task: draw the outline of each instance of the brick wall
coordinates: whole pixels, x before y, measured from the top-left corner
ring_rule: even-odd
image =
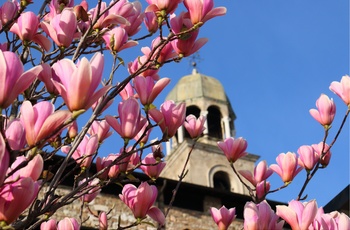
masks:
[[[203,202],[204,212],[174,207],[171,209],[167,218],[166,230],[183,230],[187,229],[194,230],[209,230],[216,229],[216,226],[212,219],[209,211],[209,207],[214,206],[219,208],[218,202],[221,202],[218,198],[206,197]],[[108,215],[109,221],[109,229],[117,229],[119,217],[121,221],[120,226],[126,226],[134,222],[135,219],[128,207],[119,199],[118,194],[113,195],[100,193],[92,202],[88,204],[90,211],[97,214],[99,210],[107,212],[111,210],[110,214]],[[67,216],[79,219],[80,215],[81,203],[78,199],[70,205],[63,207],[52,216],[57,220],[60,220]],[[83,226],[98,228],[98,219],[93,214],[89,213],[87,208],[85,207],[83,212],[83,216],[82,220],[84,220]],[[70,187],[61,186],[55,194],[60,195],[66,194],[70,191]],[[143,224],[130,229],[140,229],[144,230],[157,229],[147,224]],[[239,220],[233,223],[230,229],[243,229],[243,223]],[[149,217],[145,220],[154,223]],[[163,205],[165,210],[168,207]]]

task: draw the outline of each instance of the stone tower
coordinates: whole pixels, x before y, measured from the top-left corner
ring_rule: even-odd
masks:
[[[195,68],[191,75],[182,77],[176,85],[167,96],[166,100],[172,100],[177,103],[186,102],[186,116],[192,114],[198,117],[203,114],[207,118],[205,126],[204,136],[199,139],[191,154],[191,157],[187,167],[188,172],[184,180],[186,182],[214,188],[223,189],[232,192],[243,194],[248,194],[248,192],[240,182],[237,177],[233,172],[225,156],[217,145],[217,141],[222,141],[228,137],[235,137],[235,132],[234,121],[236,117],[229,100],[221,83],[217,79],[198,73]],[[177,180],[181,172],[193,142],[190,138],[184,127],[180,127],[174,137],[168,142],[166,147],[167,153],[166,159],[167,165],[160,177]],[[234,164],[237,170],[245,169],[253,171],[255,162],[259,158],[257,155],[249,154],[245,157],[239,160]]]

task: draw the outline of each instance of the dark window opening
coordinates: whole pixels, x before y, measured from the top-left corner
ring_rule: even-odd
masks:
[[[219,189],[225,190],[227,191],[231,191],[231,189],[229,177],[227,173],[220,171],[214,174],[213,180],[214,184],[214,188]]]
[[[192,189],[190,184],[189,186],[182,185],[178,191],[177,192],[176,197],[174,201],[173,206],[181,208],[203,212],[204,210],[203,205],[204,195],[199,193],[196,189]],[[171,199],[173,194],[173,190],[175,189],[175,184],[174,187],[169,186],[165,188],[163,193],[164,197],[164,203],[165,205],[169,205]]]
[[[210,106],[208,109],[207,122],[208,120],[208,131],[209,137],[212,137],[218,139],[222,139],[223,135],[222,137],[221,117],[222,119],[221,114],[218,108],[214,106]]]

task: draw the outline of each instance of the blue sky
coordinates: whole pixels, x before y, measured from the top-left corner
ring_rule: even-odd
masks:
[[[237,117],[235,124],[238,137],[243,136],[248,142],[248,151],[261,156],[261,159],[266,159],[269,165],[275,163],[275,159],[279,153],[291,151],[296,152],[301,145],[308,145],[319,143],[323,137],[323,128],[309,114],[309,109],[315,108],[315,103],[322,92],[334,98],[337,105],[337,113],[330,138],[334,135],[346,110],[346,105],[327,89],[332,81],[339,81],[343,75],[349,74],[349,4],[347,0],[312,0],[304,1],[266,0],[262,1],[244,0],[215,0],[215,6],[227,6],[227,15],[213,19],[201,28],[200,37],[206,37],[210,40],[199,53],[200,57],[197,62],[197,68],[200,73],[219,79],[224,87]],[[347,122],[343,131],[333,149],[331,163],[326,169],[319,171],[309,185],[304,194],[308,194],[308,199],[317,199],[319,205],[324,205],[349,184],[349,122]],[[182,76],[190,74],[192,70],[190,59],[184,59],[181,63],[165,66],[160,72],[161,77],[169,77],[173,80],[155,103],[159,106],[170,90]],[[296,197],[304,179],[306,172],[301,172],[297,179],[286,190],[267,196],[270,199],[287,202]],[[118,152],[122,144],[117,142],[114,135],[101,150],[102,155]],[[140,52],[138,46],[128,51],[123,51],[120,55],[127,62],[132,61]],[[272,190],[282,185],[281,179],[274,174],[270,179]],[[122,79],[126,76],[124,71],[117,72],[117,79]],[[110,68],[107,60],[106,71]],[[91,9],[94,1],[89,1]],[[141,0],[144,7],[146,2]],[[111,111],[116,110],[115,105]]]

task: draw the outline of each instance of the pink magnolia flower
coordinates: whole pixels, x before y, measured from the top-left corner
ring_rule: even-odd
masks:
[[[350,229],[350,220],[349,216],[348,216],[344,213],[338,213],[340,214],[336,217],[336,221],[337,223],[338,229]]]
[[[268,229],[281,230],[283,229],[284,221],[279,221],[278,223],[279,218],[274,212],[271,208],[269,204],[264,200],[258,204],[256,204],[252,202],[247,202],[244,207],[244,230],[251,230]]]
[[[241,137],[237,138],[229,137],[230,138],[226,138],[223,142],[217,142],[218,146],[224,153],[229,162],[232,163],[236,162],[239,158],[246,156],[249,153],[245,152],[247,147],[247,141]]]
[[[136,152],[132,154],[128,154],[128,151],[132,150],[130,146],[126,151],[127,152],[123,152],[123,149],[120,150],[121,153],[113,154],[109,154],[105,160],[107,165],[109,165],[113,163],[113,161],[117,161],[113,165],[109,170],[108,173],[108,177],[111,178],[116,178],[121,173],[128,173],[126,172],[131,171],[136,167],[134,166],[140,163],[140,158],[137,152]]]
[[[0,70],[1,68],[0,75],[0,109],[5,109],[12,104],[12,102],[16,99],[19,94],[23,92],[27,89],[42,70],[42,66],[36,66],[25,72],[24,71],[23,65],[19,58],[15,53],[6,51],[4,52],[0,50]]]
[[[102,230],[107,230],[108,228],[108,220],[106,212],[102,211],[102,213],[101,211],[98,218],[99,220],[99,229]]]
[[[119,94],[124,101],[128,99],[129,97],[133,97],[137,98],[138,97],[136,93],[135,95],[134,89],[130,82],[128,82],[125,86],[120,92]]]
[[[323,208],[324,207],[319,207],[317,210],[315,218],[312,223],[312,225],[313,229],[317,230],[321,229],[321,225],[323,220],[322,221],[322,216],[325,214]],[[311,227],[310,225],[309,230]],[[326,227],[325,229],[327,229]]]
[[[287,154],[283,153],[279,154],[277,158],[276,157],[277,164],[273,164],[269,167],[279,175],[284,183],[290,183],[294,178],[302,169],[302,167],[298,167],[298,159],[295,153],[289,152],[285,153]]]
[[[32,106],[29,101],[24,101],[20,109],[21,113],[20,119],[23,125],[26,132],[26,140],[28,145],[31,146],[46,138],[51,137],[54,135],[53,131],[60,131],[56,130],[63,125],[71,116],[70,112],[65,110],[61,110],[54,112],[54,105],[49,102],[45,101],[40,102]]]
[[[157,188],[153,185],[150,186],[147,182],[143,182],[137,187],[131,184],[127,184],[123,187],[122,194],[119,195],[120,199],[130,208],[133,213],[134,217],[141,221],[144,218],[148,215],[154,220],[158,222],[161,226],[165,224],[165,216],[157,207],[153,206],[158,194]]]
[[[158,23],[156,14],[152,11],[153,12],[145,12],[145,14],[144,21],[143,21],[148,31],[153,34],[154,33],[158,30]]]
[[[302,145],[304,146],[299,147],[299,149],[297,151],[299,155],[298,162],[299,165],[304,168],[308,171],[311,171],[318,162],[320,157],[317,155],[312,146]]]
[[[170,82],[170,78],[163,78],[159,80],[155,83],[152,77],[150,77],[136,76],[133,81],[135,90],[136,91],[140,100],[141,104],[147,107],[153,103],[153,102],[156,98]]]
[[[6,145],[5,140],[4,140],[2,135],[0,135],[0,187],[3,183],[6,175],[6,172],[8,169],[10,161],[10,157],[9,153],[6,148]]]
[[[57,230],[78,230],[80,229],[80,225],[76,219],[75,218],[71,218],[65,217],[63,220],[59,221],[58,225],[57,226]]]
[[[51,219],[45,222],[42,222],[40,226],[40,230],[57,230],[57,224],[55,219]]]
[[[13,33],[17,34],[19,38],[23,41],[32,41],[34,36],[36,35],[39,27],[39,19],[37,15],[30,11],[21,14],[21,16],[17,19],[17,23],[14,23],[10,30]]]
[[[146,143],[147,143],[149,136],[152,130],[152,127],[150,130],[148,127],[149,123],[147,120],[146,123],[144,125],[136,135],[135,134],[134,140],[139,142],[139,143],[141,146],[145,144]],[[147,132],[146,129],[147,129],[148,129]],[[146,132],[145,134],[145,130]]]
[[[166,165],[166,163],[155,159],[153,155],[153,153],[149,153],[142,161],[142,165],[140,166],[141,170],[153,180],[156,180],[159,176],[162,171]]]
[[[266,196],[270,190],[270,182],[266,181],[262,181],[258,183],[257,182],[256,189],[256,197],[258,201],[264,200]]]
[[[141,50],[144,54],[145,56],[150,57],[151,57],[152,54],[152,60],[156,60],[156,64],[155,68],[158,68],[163,65],[163,63],[177,56],[177,54],[175,53],[173,48],[171,44],[169,43],[162,45],[163,41],[159,36],[152,41],[151,48],[149,47],[142,47]],[[162,48],[159,53],[159,50],[161,46]]]
[[[126,24],[122,24],[121,27],[123,27],[127,33],[129,37],[133,36],[140,31],[142,22],[144,18],[144,14],[142,11],[142,6],[140,2],[138,1],[136,1],[131,3],[133,7],[131,11],[132,13],[133,11],[132,15],[127,16],[126,20],[130,23]]]
[[[21,178],[16,181],[12,183],[7,183],[0,187],[0,221],[4,221],[9,224],[16,220],[20,215],[33,201],[37,195],[39,188],[39,184],[33,181],[31,177]]]
[[[184,4],[188,11],[191,20],[193,24],[196,24],[200,22],[205,22],[210,19],[217,16],[221,16],[226,14],[226,8],[224,7],[218,7],[214,8],[214,4],[213,0],[184,0]]]
[[[117,3],[112,6],[109,10],[109,14],[113,14],[123,16],[121,17],[127,18],[131,16],[135,15],[135,11],[133,2],[129,2],[129,0],[119,0]],[[115,2],[110,2],[110,6],[113,3]]]
[[[140,131],[146,122],[146,119],[142,117],[139,104],[135,98],[130,97],[126,100],[119,103],[118,108],[119,117],[119,121],[115,118],[113,116],[107,115],[105,118],[107,122],[121,137],[127,141],[134,138],[136,134]]]
[[[106,46],[106,48],[113,52],[114,53],[118,53],[124,49],[132,47],[137,45],[139,43],[137,42],[132,40],[128,40],[128,36],[125,30],[126,29],[124,29],[120,27],[116,27],[111,30],[106,32],[102,37],[105,42]]]
[[[130,153],[129,153],[132,149],[131,145],[130,147],[129,147],[125,150],[122,149],[120,150],[121,154],[120,153],[121,157],[122,157],[126,155],[127,157],[122,159],[119,164],[119,168],[121,172],[126,173],[126,174],[133,171],[140,163],[140,157],[138,153],[139,152],[135,152],[130,155]],[[126,158],[127,159],[129,159],[127,162]],[[128,158],[128,154],[130,157]]]
[[[83,192],[82,192],[84,195],[80,197],[83,202],[89,203],[94,200],[99,193],[100,193],[101,189],[99,185],[100,180],[96,178],[92,180],[91,180],[85,188]],[[83,179],[83,180],[79,182],[79,186],[80,185],[86,181],[86,179]]]
[[[350,229],[348,228],[338,228],[337,223],[335,216],[336,215],[335,212],[330,213],[326,213],[322,212],[323,213],[319,215],[319,212],[317,212],[315,219],[312,224],[313,228],[319,230],[317,229],[328,230],[333,230]],[[318,210],[320,210],[319,208]]]
[[[174,136],[178,128],[184,123],[185,117],[186,107],[185,103],[181,103],[177,105],[173,101],[169,100],[166,100],[160,107],[160,111],[155,108],[149,109],[149,113],[152,119],[158,124],[162,131],[164,136],[168,138],[170,138]]]
[[[113,27],[118,24],[129,24],[129,22],[123,17],[119,15],[109,12],[111,11],[107,11],[99,17],[96,23],[93,27],[93,29],[97,30],[101,30],[105,28],[112,27]],[[100,5],[98,3],[97,6],[89,11],[89,13],[91,16],[91,21],[95,21],[95,17],[96,19],[98,17],[97,13],[98,13],[97,7]],[[107,7],[107,6],[106,2],[101,2],[99,11],[100,13],[104,11]]]
[[[277,205],[276,208],[276,214],[286,221],[291,227],[294,230],[301,230],[308,229],[311,224],[312,226],[312,223],[315,218],[317,211],[317,204],[315,200],[310,201],[306,203],[303,203],[299,201],[293,200],[289,202],[288,207],[283,205]]]
[[[226,230],[235,218],[235,212],[236,212],[235,208],[232,208],[228,209],[224,206],[223,206],[219,209],[217,209],[213,207],[210,208],[211,215],[215,223],[218,225],[218,229],[221,230]]]
[[[41,24],[42,29],[44,30],[46,34],[50,36],[57,46],[66,48],[69,47],[73,40],[73,38],[76,38],[80,36],[80,33],[76,33],[77,27],[77,20],[76,16],[71,9],[64,9],[61,14],[58,14],[51,19],[49,23],[43,21]]]
[[[177,37],[179,38],[172,41],[171,40],[171,44],[174,50],[179,56],[180,57],[186,57],[198,51],[201,47],[207,43],[208,39],[206,38],[201,38],[197,40],[196,41],[199,31],[198,29],[196,30]],[[185,18],[185,14],[181,12],[180,16],[172,17],[170,21],[172,29],[175,34],[179,34],[185,30],[191,29],[193,26],[192,22],[189,19]]]
[[[5,131],[5,135],[9,145],[12,150],[18,150],[23,149],[26,143],[25,132],[25,130],[21,121],[19,120],[21,119],[15,119],[8,123]]]
[[[82,23],[92,23],[87,21],[89,21],[89,16],[87,12],[87,10],[85,10],[85,7],[82,1],[79,5],[75,5],[73,8],[73,11],[76,15],[76,17],[78,21],[77,25],[79,33],[80,31],[81,33],[79,22]]]
[[[334,81],[331,84],[329,88],[329,89],[337,95],[343,100],[345,104],[349,106],[350,104],[350,76],[346,75],[344,76],[343,76],[340,82]]]
[[[318,109],[319,110],[314,109],[310,109],[310,113],[313,118],[318,121],[321,125],[325,126],[329,126],[333,121],[336,111],[336,107],[332,99],[329,99],[328,95],[322,94],[316,102],[316,106]]]
[[[152,65],[146,63],[148,59],[148,56],[146,55],[142,55],[144,56],[137,57],[133,62],[129,62],[128,65],[128,71],[130,74],[134,74],[137,73],[137,75],[146,77],[148,76],[152,77],[155,81],[160,79],[159,74],[158,76],[159,69],[157,69],[151,68]],[[140,72],[139,70],[144,64],[147,68],[148,67],[145,71]]]
[[[67,8],[73,8],[74,6],[74,0],[64,0],[66,1],[58,0],[51,0],[49,6],[49,10],[48,14],[45,15],[44,20],[48,22],[50,22],[53,18],[59,14],[61,14],[62,11]]]
[[[86,58],[82,58],[80,62],[76,66],[73,61],[68,59],[63,59],[55,63],[52,67],[55,73],[60,80],[61,81],[55,81],[53,78],[53,82],[63,99],[67,106],[70,111],[78,111],[83,109],[86,110],[91,107],[93,103],[97,101],[110,87],[109,86],[105,86],[100,89],[96,92],[95,91],[100,83],[101,82],[104,63],[104,59],[102,53],[96,53],[89,62]]]
[[[112,164],[112,163],[115,158],[113,156],[116,154],[111,154],[106,157],[97,157],[96,162],[96,166],[97,172],[99,172]],[[110,169],[108,170],[106,170],[97,177],[101,179],[102,180],[104,180],[108,178]],[[119,167],[117,172],[113,174],[117,176],[119,173]]]
[[[205,129],[204,124],[206,120],[206,117],[202,116],[201,115],[198,119],[193,115],[191,114],[187,116],[184,123],[184,126],[188,133],[189,133],[190,137],[194,139],[200,137]]]
[[[316,216],[312,224],[313,229],[317,230],[322,229],[327,230],[336,229],[334,230],[350,229],[350,221],[349,217],[346,214],[342,213],[337,212],[339,211],[334,211],[330,213],[324,213],[323,207],[319,207],[317,211]],[[310,228],[308,229],[311,229],[311,225]]]
[[[265,180],[273,174],[273,170],[269,168],[265,160],[261,161],[256,165],[254,169],[254,173],[252,175],[251,171],[247,170],[239,170],[239,173],[253,185],[255,186],[259,183]]]
[[[37,15],[30,11],[20,14],[22,15],[18,18],[16,23],[14,23],[10,29],[10,31],[14,33],[19,36],[19,37],[23,42],[27,43],[32,41],[38,44],[42,47],[47,51],[50,50],[51,46],[51,42],[46,37],[41,34],[37,33],[39,26],[39,19]]]
[[[154,12],[163,16],[164,17],[168,14],[172,14],[176,9],[177,8],[179,3],[183,1],[181,0],[146,0],[148,4],[151,4],[146,8],[145,12],[153,11]]]
[[[67,135],[71,140],[75,140],[74,139],[78,134],[79,130],[78,132],[78,125],[76,120],[72,122],[67,128]]]
[[[0,11],[0,19],[1,23],[0,28],[10,21],[11,20],[12,20],[16,13],[19,9],[19,6],[17,2],[11,1],[7,1],[1,6]]]
[[[59,81],[60,83],[60,79],[54,74],[52,74],[53,71],[50,65],[46,63],[42,63],[44,64],[41,64],[42,68],[42,70],[38,76],[38,79],[43,82],[48,93],[55,95],[58,95],[59,93],[56,88],[53,82],[53,80],[55,81]]]
[[[330,148],[328,144],[323,144],[325,143],[321,142],[318,144],[313,144],[312,147],[317,155],[317,158],[321,160],[320,161],[321,165],[325,167],[329,164],[331,158],[332,152],[331,154]]]
[[[95,155],[98,148],[98,139],[97,135],[95,135],[88,137],[86,134],[83,139],[77,148],[74,152],[72,156],[73,159],[79,164],[81,168],[86,168],[90,166],[92,162],[93,156]],[[60,148],[62,152],[68,154],[71,148],[70,146],[64,146]]]
[[[98,177],[101,179],[114,178],[116,178],[121,172],[125,173],[129,170],[133,169],[135,165],[139,164],[139,157],[136,151],[134,154],[127,154],[128,148],[126,152],[123,156],[121,153],[114,154],[110,154],[106,157],[100,158],[102,157],[97,157],[96,164],[97,171],[99,172],[105,168],[113,164],[109,169],[110,170],[106,170]],[[123,152],[123,149],[121,149],[121,152]],[[117,163],[112,163],[115,161]]]
[[[113,178],[117,178],[121,171],[119,166],[122,165],[123,168],[126,169],[129,162],[131,156],[127,156],[119,161],[120,162],[116,163],[112,166],[111,166],[107,172],[108,177],[112,179]],[[107,166],[111,165],[120,155],[120,153],[116,154],[110,154],[105,158],[103,158],[101,162],[103,167],[105,165]],[[125,171],[126,170],[122,171],[125,172]]]
[[[103,120],[101,121],[97,121],[95,120],[92,124],[88,131],[88,134],[92,135],[96,134],[98,136],[98,140],[100,144],[101,143],[107,138],[112,135],[112,131],[110,131],[110,125],[106,122],[108,121]]]
[[[7,182],[15,181],[19,178],[30,178],[34,181],[37,181],[40,177],[43,170],[44,163],[43,160],[42,155],[38,154],[32,159],[28,159],[24,156],[18,156],[16,159],[8,169],[7,172],[7,176],[11,173],[13,173],[10,177],[9,177],[4,181]],[[16,171],[15,170],[14,174],[12,171],[17,169],[17,167],[27,161],[28,163],[24,167],[20,168]]]

